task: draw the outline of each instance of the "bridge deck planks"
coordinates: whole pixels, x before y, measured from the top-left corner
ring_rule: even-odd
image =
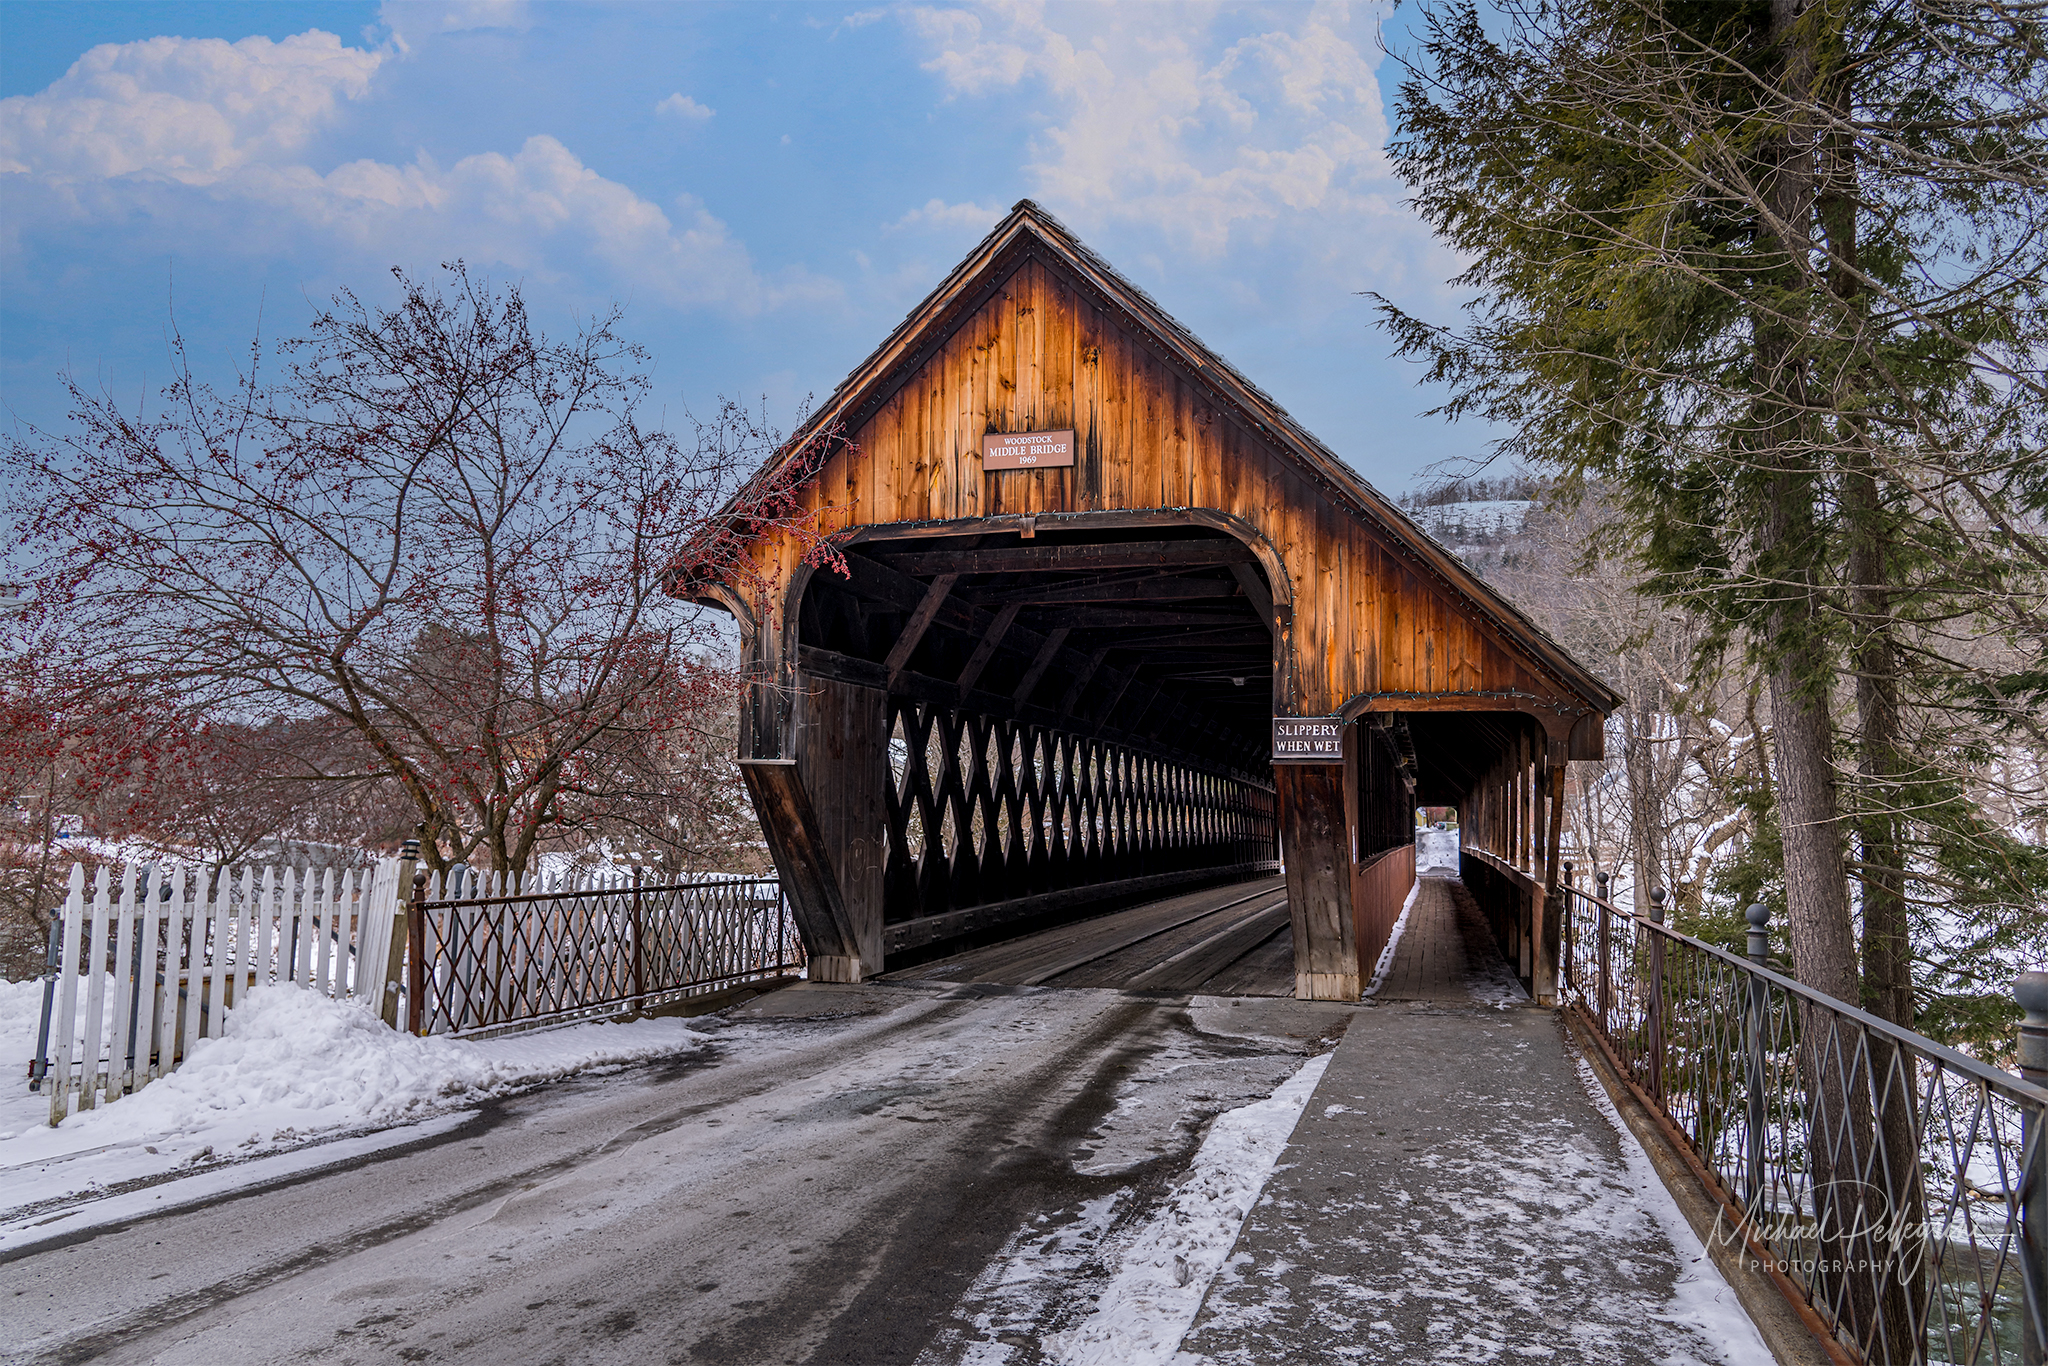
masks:
[[[1287,931],[1284,880],[1274,876],[1177,896],[886,974],[888,980],[918,980],[1030,985],[1125,987],[1141,974],[1154,973],[1145,990],[1206,990],[1208,979],[1227,970],[1243,981],[1234,994],[1287,996],[1293,992],[1292,947]],[[1236,966],[1248,955],[1262,954],[1276,937],[1286,948],[1284,955],[1256,979]],[[1182,953],[1188,956],[1164,971],[1152,972]],[[1195,954],[1186,952],[1215,940]]]

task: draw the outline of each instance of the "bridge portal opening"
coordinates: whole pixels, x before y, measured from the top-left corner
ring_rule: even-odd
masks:
[[[836,787],[828,804],[854,812],[826,842],[844,852],[880,823],[878,845],[860,851],[861,874],[850,887],[855,916],[879,920],[882,958],[889,969],[1061,921],[1278,871],[1275,789],[1267,750],[1274,691],[1273,593],[1255,554],[1239,539],[1206,527],[1028,528],[1006,518],[983,529],[869,536],[844,547],[844,565],[815,568],[804,583],[796,613],[799,767]]]

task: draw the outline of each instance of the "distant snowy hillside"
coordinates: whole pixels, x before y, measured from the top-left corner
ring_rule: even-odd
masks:
[[[1527,500],[1489,500],[1440,504],[1408,509],[1410,515],[1429,533],[1448,548],[1463,554],[1465,548],[1495,544],[1520,532],[1525,516],[1535,504]]]

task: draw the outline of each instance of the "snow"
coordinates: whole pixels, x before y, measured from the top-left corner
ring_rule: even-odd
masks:
[[[1447,504],[1411,509],[1411,517],[1434,537],[1447,545],[1455,546],[1475,541],[1505,537],[1519,532],[1525,518],[1535,504],[1526,500],[1486,500]]]
[[[135,1093],[48,1127],[48,1098],[27,1092],[25,1066],[13,1069],[0,1100],[0,1217],[202,1167],[297,1147],[322,1138],[414,1122],[495,1096],[592,1069],[614,1067],[694,1049],[707,1040],[677,1019],[653,1019],[621,1024],[587,1024],[476,1041],[403,1035],[358,1007],[291,986],[258,987],[226,1016],[224,1038],[200,1041],[178,1070]],[[0,1059],[26,1060],[32,1051],[40,1009],[40,983],[0,983]]]
[[[1528,1004],[1531,998],[1499,955],[1491,955],[1479,963],[1468,965],[1465,985],[1474,1004],[1501,1010]]]
[[[1381,990],[1394,962],[1397,949],[1409,921],[1411,912],[1421,891],[1421,884],[1419,877],[1411,888],[1379,958],[1370,981],[1362,994],[1362,998],[1371,998]]]
[[[1219,1115],[1173,1195],[1125,1248],[1120,1267],[1091,1316],[1072,1329],[1046,1337],[1044,1354],[1065,1366],[1145,1366],[1170,1362],[1273,1168],[1331,1057],[1325,1054],[1309,1060],[1267,1098]]]
[[[1417,833],[1417,871],[1429,868],[1444,868],[1456,873],[1460,868],[1461,839],[1458,830],[1438,830],[1424,829]]]
[[[1718,1345],[1728,1366],[1773,1366],[1775,1359],[1734,1292],[1711,1259],[1636,1138],[1582,1056],[1574,1060],[1581,1084],[1595,1107],[1618,1133],[1628,1180],[1640,1205],[1652,1216],[1677,1254],[1678,1275],[1671,1299],[1662,1314],[1672,1322],[1697,1326],[1709,1341]]]
[[[461,1126],[469,1120],[467,1112],[455,1112],[403,1127],[321,1142],[249,1160],[201,1167],[190,1174],[67,1205],[52,1213],[43,1207],[26,1216],[0,1221],[0,1254],[15,1255],[36,1244],[74,1237],[81,1232],[204,1203],[229,1195],[240,1195],[318,1170],[351,1165],[376,1152],[429,1139]]]

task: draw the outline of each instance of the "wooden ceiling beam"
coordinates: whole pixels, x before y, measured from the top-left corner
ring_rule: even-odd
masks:
[[[859,595],[915,612],[936,599],[932,622],[968,634],[989,645],[990,654],[1004,642],[1035,655],[1045,647],[1049,637],[1013,622],[988,643],[997,615],[986,612],[951,591],[956,576],[945,594],[933,599],[938,582],[929,585],[867,557],[850,553],[846,558],[849,570],[848,588]],[[1091,656],[1064,645],[1055,649],[1054,661],[1078,680],[1060,710],[1068,714],[1101,664],[1106,649]],[[1118,689],[1118,697],[1137,676],[1145,661],[1141,658]],[[894,673],[907,676],[908,653]],[[1213,660],[1216,652],[1209,651],[1202,657]],[[1206,727],[1196,726],[1195,733],[1202,733]],[[884,664],[883,678],[891,676]],[[973,554],[1006,552],[962,552]],[[1260,647],[1262,661],[1266,647]]]
[[[1249,630],[1258,628],[1258,623],[1246,613],[1184,609],[1128,609],[1099,606],[1034,608],[1031,615],[1034,623],[1080,630],[1120,630],[1149,627],[1236,627]]]
[[[1031,694],[1063,646],[1069,632],[1065,627],[1053,629],[1012,695],[1014,700],[1020,704],[1028,702]]]
[[[929,585],[884,661],[884,668],[892,678],[903,671],[910,657],[943,606],[958,575],[942,574]]]
[[[881,664],[805,644],[798,648],[798,667],[803,673],[890,691],[943,707],[960,707],[982,715],[1030,723],[1092,739],[1099,739],[1199,771],[1219,773],[1271,789],[1270,772],[1255,762],[1233,767],[1227,755],[1202,752],[1157,739],[1085,721],[1075,715],[1015,702],[1013,698],[973,689],[963,701],[956,683],[905,670],[892,685]]]
[[[857,554],[849,554],[847,559],[868,558],[905,574],[1066,573],[1135,568],[1221,566],[1256,563],[1250,550],[1234,540],[1212,537],[1198,540],[1014,547],[979,550],[887,552],[863,546]]]
[[[1138,577],[1110,578],[1084,583],[1010,589],[974,595],[977,601],[986,604],[1018,602],[1033,606],[1059,604],[1205,601],[1237,599],[1242,592],[1236,582],[1209,578],[1191,578],[1173,571],[1161,571]]]
[[[1013,603],[1001,608],[982,636],[968,662],[957,679],[963,699],[973,687],[1004,637],[1008,633],[1021,609],[1021,605]]]
[[[1058,708],[1060,714],[1071,714],[1085,689],[1101,666],[1109,651],[1109,647],[1105,646],[1094,651],[1086,660],[1082,668],[1074,673],[1072,681]]]

